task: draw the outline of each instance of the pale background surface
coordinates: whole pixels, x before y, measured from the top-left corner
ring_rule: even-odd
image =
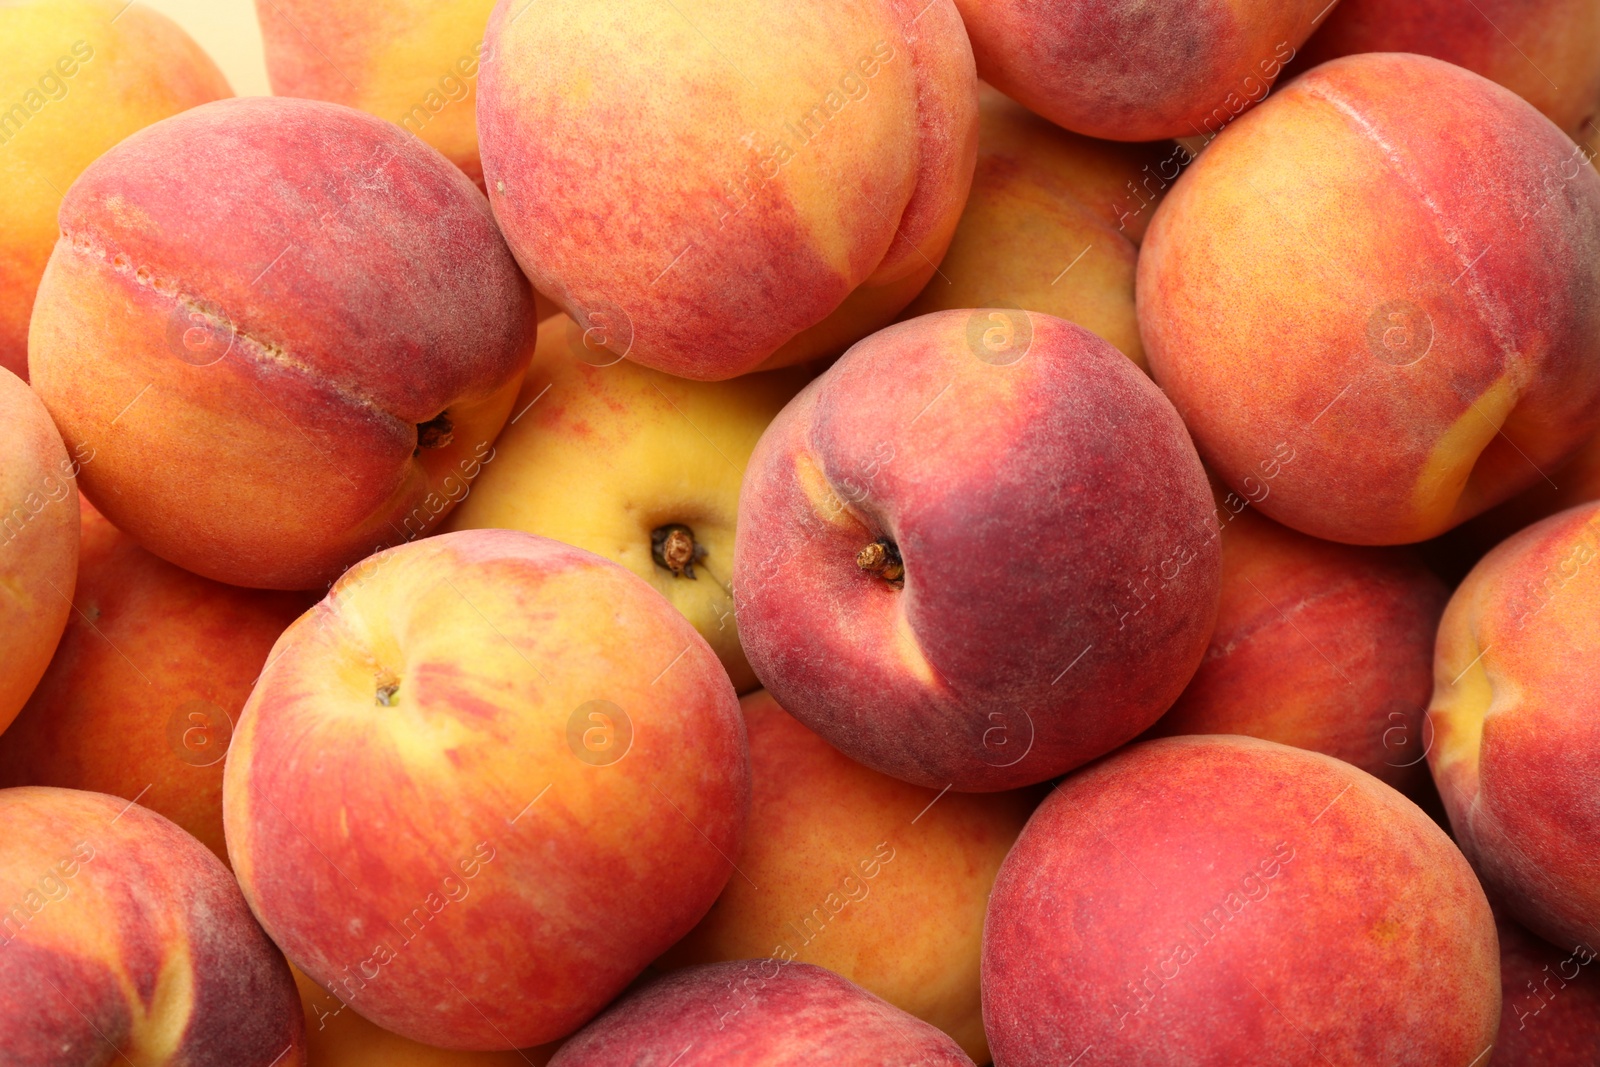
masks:
[[[237,95],[268,95],[270,91],[262,49],[261,36],[253,0],[140,0],[144,5],[159,11],[175,21],[199,43],[219,66]]]

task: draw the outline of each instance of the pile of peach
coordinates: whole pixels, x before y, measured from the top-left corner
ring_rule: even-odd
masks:
[[[801,1065],[1595,1067],[1600,1061],[1600,179],[1600,0],[859,0],[260,0],[273,97],[241,98],[175,24],[126,0],[0,0],[0,1064],[24,1067]]]

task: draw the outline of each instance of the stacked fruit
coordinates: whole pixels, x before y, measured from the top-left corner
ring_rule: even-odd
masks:
[[[1104,3],[1082,0],[260,2],[275,97],[240,98],[176,25],[123,0],[0,0],[0,638],[0,1065],[921,1065],[1600,1064],[1600,435],[1600,50],[1600,2]]]

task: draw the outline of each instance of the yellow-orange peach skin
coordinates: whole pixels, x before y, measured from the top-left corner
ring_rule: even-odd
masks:
[[[1573,154],[1572,141],[1530,105],[1475,73],[1417,55],[1365,54],[1331,61],[1293,80],[1215,139],[1161,203],[1140,252],[1138,316],[1152,372],[1184,417],[1206,462],[1236,491],[1263,474],[1280,448],[1294,453],[1259,506],[1269,517],[1314,536],[1362,545],[1426,540],[1527,488],[1594,434],[1600,419],[1600,176],[1591,167],[1573,166],[1550,178]]]
[[[29,318],[38,284],[58,236],[57,215],[65,191],[92,160],[138,129],[197,105],[232,95],[216,64],[175,24],[143,4],[112,0],[10,0],[0,5],[0,40],[6,43],[0,59],[0,366],[26,378]]]
[[[24,787],[0,790],[0,1047],[9,1063],[32,1065],[129,1064],[139,1067],[306,1067],[305,1023],[288,964],[255,921],[228,870],[205,847],[164,818],[119,797],[66,789]]]
[[[128,798],[174,821],[226,862],[221,805],[223,761],[238,715],[279,634],[314,601],[304,594],[261,591],[223,585],[185,571],[144,550],[83,501],[80,563],[67,630],[40,684],[10,729],[0,736],[0,786],[40,785],[89,790]]]
[[[478,530],[444,534],[376,555],[345,574],[323,602],[285,631],[236,728],[224,777],[224,817],[229,853],[250,906],[291,960],[326,990],[374,1023],[426,1045],[485,1051],[533,1046],[565,1037],[606,1005],[648,964],[697,923],[722,889],[740,844],[749,798],[749,754],[734,690],[708,645],[664,599],[625,569],[579,549],[516,531]]]
[[[898,781],[853,762],[791,717],[763,690],[742,699],[751,748],[753,788],[750,826],[738,864],[751,881],[733,877],[707,918],[661,961],[668,966],[766,957],[801,961],[827,968],[951,1035],[978,1064],[989,1061],[979,1002],[979,953],[985,905],[998,868],[1034,806],[1024,793],[946,794]]]
[[[1332,5],[1328,0],[1172,0],[1154,4],[1141,0],[956,0],[972,40],[979,76],[1050,121],[1079,133],[1116,140],[1145,141],[1171,137],[1213,136],[1235,117],[1267,96],[1281,72]]]
[[[478,122],[486,188],[509,244],[535,286],[587,329],[604,330],[615,353],[679,376],[711,380],[834,354],[888,322],[921,290],[946,250],[970,185],[977,140],[976,82],[970,49],[952,0],[872,0],[847,6],[822,0],[774,4],[750,0],[602,0],[530,5],[502,0],[491,17],[479,86]]]
[[[494,457],[446,524],[446,529],[513,528],[577,545],[622,565],[649,583],[685,615],[716,652],[740,692],[758,686],[740,645],[730,589],[739,486],[751,453],[766,426],[809,376],[802,368],[752,374],[723,382],[693,382],[625,361],[589,340],[571,319],[561,314],[540,324],[538,345],[508,426],[494,442]]]
[[[81,463],[70,457],[43,404],[24,382],[0,366],[0,526],[0,657],[0,731],[10,725],[44,674],[68,621],[80,549],[79,498],[74,484]]]
[[[1079,324],[1112,343],[1138,365],[1146,366],[1134,306],[1134,283],[1138,246],[1163,190],[1176,179],[1190,156],[1176,144],[1129,146],[1071,134],[1038,117],[986,85],[980,89],[979,153],[971,192],[949,249],[936,274],[900,318],[955,308],[1010,307],[1047,313]]]
[[[262,30],[269,76],[274,94],[324,100],[355,107],[403,127],[443,153],[482,187],[476,124],[477,78],[485,49],[484,30],[495,0],[257,0],[255,6]]]
[[[1481,560],[1454,593],[1440,626],[1435,661],[1435,690],[1430,715],[1436,737],[1428,761],[1457,839],[1497,902],[1522,924],[1555,944],[1600,943],[1600,817],[1594,784],[1600,773],[1600,722],[1591,711],[1600,699],[1600,615],[1600,504],[1591,503],[1554,515],[1513,536]]]

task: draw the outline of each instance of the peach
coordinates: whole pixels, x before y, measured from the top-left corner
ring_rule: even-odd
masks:
[[[1593,607],[1600,598],[1600,504],[1587,504],[1548,518],[1510,538],[1482,559],[1454,593],[1440,625],[1435,661],[1435,691],[1429,714],[1435,736],[1428,760],[1456,837],[1498,905],[1523,925],[1559,945],[1600,942],[1600,812],[1593,785],[1600,772],[1600,724],[1590,712],[1600,688],[1595,658],[1600,648],[1600,622]]]
[[[1243,499],[1229,493],[1218,511],[1229,518],[1222,536],[1222,584],[1217,624],[1204,658],[1185,692],[1151,731],[1152,735],[1243,734],[1321,752],[1345,760],[1410,795],[1427,788],[1425,713],[1431,693],[1434,634],[1449,593],[1411,550],[1340,545],[1307,537],[1252,513]]]
[[[1123,145],[1077,136],[1049,124],[986,85],[980,89],[980,134],[978,158],[970,196],[938,273],[900,317],[909,318],[940,310],[983,307],[1027,308],[1075,322],[1109,341],[1142,368],[1146,366],[1133,303],[1137,247],[1163,190],[1177,177],[1190,155],[1178,145]]]
[[[551,1067],[613,1067],[620,1064],[669,1064],[673,1067],[802,1067],[825,1062],[848,1064],[903,1064],[918,1067],[970,1067],[972,1060],[946,1035],[819,966],[776,959],[757,959],[705,965],[660,978],[622,1000],[565,1044],[551,1061]]]
[[[70,459],[45,407],[25,383],[0,366],[0,510],[0,634],[6,635],[0,643],[0,731],[9,727],[44,674],[66,626],[71,609],[70,595],[78,567],[79,547],[78,497],[73,487],[83,459],[93,453],[76,451]]]
[[[445,529],[510,528],[545,536],[584,548],[624,566],[648,582],[686,616],[715,651],[739,691],[758,686],[740,646],[730,587],[739,487],[750,455],[764,428],[809,377],[801,368],[747,375],[728,382],[704,383],[681,379],[613,356],[563,314],[540,324],[537,347],[513,414],[472,492],[453,512]]]
[[[232,95],[228,84],[209,57],[176,24],[142,4],[111,0],[12,0],[0,6],[0,37],[7,45],[0,67],[0,367],[26,378],[29,321],[36,290],[59,234],[57,216],[63,193],[93,160],[135,131],[194,106]]]
[[[976,83],[971,52],[953,0],[871,0],[850,6],[818,0],[788,3],[628,0],[583,0],[561,5],[500,2],[490,20],[479,88],[478,124],[487,190],[508,242],[533,284],[616,354],[682,377],[712,380],[835,354],[892,319],[926,284],[947,248],[969,190],[977,139]]]
[[[1185,736],[1137,744],[1063,781],[1034,814],[1000,872],[990,904],[983,945],[984,1017],[997,1067],[1082,1063],[1130,1065],[1183,1062],[1188,1067],[1230,1067],[1250,1063],[1378,1064],[1406,1067],[1481,1064],[1495,1036],[1501,1004],[1494,916],[1470,868],[1443,831],[1409,801],[1368,774],[1332,757],[1253,738]]]
[[[556,1045],[520,1050],[479,1052],[441,1049],[422,1045],[377,1027],[310,980],[297,968],[291,968],[306,1016],[308,1060],[319,1067],[546,1067]]]
[[[755,673],[785,709],[847,755],[885,774],[935,789],[998,791],[1047,780],[1115,748],[1150,726],[1183,690],[1204,652],[1216,614],[1220,563],[1207,478],[1180,419],[1160,392],[1124,355],[1083,328],[1043,314],[1002,309],[939,312],[887,328],[860,343],[790,402],[759,442],[743,482],[734,561],[734,589],[741,639]]]
[[[140,131],[100,158],[73,186],[62,206],[62,234],[41,284],[30,337],[30,369],[69,447],[93,446],[97,459],[83,471],[82,490],[111,521],[157,555],[206,577],[241,585],[289,589],[317,587],[372,551],[431,532],[476,474],[515,398],[527,355],[522,342],[533,301],[476,188],[443,157],[393,125],[336,104],[263,97],[210,103]]]
[[[1600,6],[1589,0],[1476,0],[1464,5],[1451,0],[1409,0],[1402,4],[1386,4],[1378,0],[1342,0],[1304,49],[1304,61],[1309,65],[1360,52],[1404,52],[1431,56],[1473,71],[1519,94],[1575,139],[1600,117]]]
[[[252,917],[232,877],[206,848],[162,817],[119,798],[67,789],[26,787],[0,790],[0,956],[0,1044],[9,1063],[34,1065],[126,1063],[143,1067],[218,1066],[305,1067],[305,1024],[287,963]]]
[[[312,98],[351,106],[394,122],[444,154],[481,187],[483,182],[478,150],[475,108],[478,71],[485,51],[484,30],[495,0],[359,0],[345,3],[310,0],[257,0],[255,5],[264,41],[268,71],[275,95]]]
[[[1512,922],[1502,921],[1498,924],[1504,1004],[1492,1062],[1495,1067],[1591,1067],[1600,1061],[1600,979],[1595,972],[1596,951],[1589,942],[1564,950],[1534,937]]]
[[[313,602],[303,594],[249,590],[220,584],[186,572],[140,548],[83,501],[80,561],[69,626],[42,681],[12,727],[0,737],[0,786],[43,785],[96,791],[132,799],[175,822],[226,862],[221,805],[223,761],[238,715],[279,634]]]
[[[1452,530],[1446,537],[1444,548],[1465,559],[1465,566],[1459,567],[1461,576],[1487,552],[1513,534],[1543,519],[1574,506],[1600,499],[1600,436],[1588,440],[1565,462],[1544,472],[1544,476],[1523,492]]]
[[[1548,171],[1573,155],[1572,142],[1527,103],[1478,75],[1421,55],[1365,54],[1329,62],[1296,79],[1217,137],[1161,203],[1140,252],[1138,316],[1152,372],[1184,417],[1207,463],[1232,487],[1251,497],[1249,482],[1271,485],[1260,507],[1269,517],[1316,537],[1359,544],[1395,544],[1429,539],[1529,486],[1600,429],[1600,223],[1600,173],[1576,166],[1549,184]]]
[[[1192,135],[1213,136],[1237,115],[1267,96],[1280,73],[1336,0],[1184,0],[1155,4],[1137,0],[956,0],[971,39],[979,76],[1050,121],[1078,133],[1115,140],[1144,141]]]
[[[750,879],[732,878],[708,916],[661,961],[669,966],[770,956],[822,966],[949,1034],[979,1064],[989,1060],[979,1000],[979,955],[984,912],[995,874],[1032,809],[1033,801],[1021,792],[946,795],[884,776],[848,759],[786,713],[767,693],[760,691],[742,700],[751,750],[753,791],[750,824],[738,869]]]
[[[453,1049],[501,1050],[538,1045],[572,1033],[702,918],[733,869],[749,800],[749,764],[744,729],[732,687],[710,648],[683,617],[632,573],[582,550],[519,531],[452,532],[380,553],[344,574],[324,601],[284,632],[236,727],[224,777],[224,818],[229,854],[251,907],[289,958],[320,986],[377,1025],[417,1042]]]

